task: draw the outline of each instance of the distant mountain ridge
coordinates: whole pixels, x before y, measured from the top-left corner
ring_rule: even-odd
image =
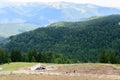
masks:
[[[42,26],[50,25],[49,24],[61,21],[78,21],[87,19],[88,17],[95,16],[103,16],[113,14],[119,14],[120,12],[120,10],[118,9],[106,7],[96,6],[98,5],[86,4],[80,4],[65,2],[61,2],[43,3],[27,3],[20,5],[21,4],[9,3],[2,3],[1,1],[0,5],[0,35],[4,37],[18,34],[22,32],[32,30]],[[23,25],[24,23],[24,28],[21,29],[20,26],[18,29],[14,29],[13,27],[21,25]],[[1,24],[3,25],[4,24],[6,29],[3,29],[3,26],[2,27]],[[38,27],[35,27],[34,29],[34,25],[38,25]],[[30,27],[25,24],[31,25],[31,27]],[[8,31],[6,33],[6,30],[10,30]],[[10,28],[11,26],[11,29],[8,28]],[[28,30],[25,29],[27,28]],[[11,25],[12,23],[12,26]]]
[[[8,39],[4,41],[1,45],[1,47],[6,48],[9,50],[15,47],[19,48],[22,52],[26,52],[29,49],[34,48],[38,50],[39,51],[44,51],[56,53],[61,54],[63,54],[77,60],[81,62],[94,62],[98,61],[99,56],[102,51],[105,50],[107,55],[108,54],[111,52],[115,52],[118,55],[120,55],[120,15],[109,15],[111,16],[107,16],[94,19],[85,21],[71,22],[60,22],[52,24],[46,27],[36,29],[36,30],[31,31],[27,32],[14,36],[12,36]]]
[[[65,21],[78,21],[83,20],[89,17],[94,16],[100,16],[114,14],[119,14],[120,12],[120,10],[119,9],[104,7],[88,4],[78,4],[66,2],[54,2],[52,3],[26,3],[22,5],[16,5],[11,3],[11,5],[9,2],[8,6],[3,6],[5,7],[0,8],[0,23],[14,23],[31,24],[35,24],[35,25],[37,24],[43,26],[41,25],[46,25],[50,24],[54,22]]]

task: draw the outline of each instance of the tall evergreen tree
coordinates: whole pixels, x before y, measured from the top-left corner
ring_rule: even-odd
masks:
[[[4,49],[0,48],[0,64],[7,63],[9,62],[10,58],[8,52]]]
[[[20,62],[22,58],[22,55],[19,49],[17,48],[12,48],[11,54],[11,58],[12,62]]]
[[[103,63],[107,63],[108,62],[108,58],[105,52],[105,50],[103,50],[99,57],[99,62]]]
[[[36,49],[32,48],[33,49],[28,49],[28,54],[27,52],[28,57],[28,61],[31,62],[32,62],[32,60],[33,56],[36,62],[37,57],[37,53]]]
[[[109,56],[108,61],[113,64],[119,63],[119,58],[114,51],[110,53]]]

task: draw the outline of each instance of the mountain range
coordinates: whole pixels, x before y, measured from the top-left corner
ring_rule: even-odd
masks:
[[[100,54],[104,49],[107,55],[108,54],[112,52],[114,52],[118,55],[120,56],[120,15],[109,15],[111,16],[106,16],[88,20],[84,21],[72,22],[62,22],[54,23],[46,27],[39,28],[35,30],[23,33],[18,35],[12,36],[9,38],[2,42],[1,47],[5,48],[9,50],[10,50],[15,47],[19,48],[21,51],[27,53],[25,52],[29,49],[35,48],[38,51],[44,51],[51,52],[59,54],[63,54],[79,61],[84,62],[97,62]]]
[[[120,13],[120,9],[105,7],[89,4],[80,4],[65,2],[59,2],[41,3],[26,3],[22,4],[8,3],[6,2],[2,3],[1,1],[0,6],[0,36],[6,36],[6,37],[20,33],[25,31],[32,30],[39,27],[48,25],[55,22],[64,21],[77,21],[84,20],[89,17],[94,16],[103,16],[113,14],[118,14]],[[34,25],[38,25],[38,26],[34,28],[33,24]],[[32,25],[32,27],[26,26],[28,25]],[[21,25],[25,27],[20,27]],[[2,28],[4,27],[5,29]],[[9,33],[8,31],[9,29]]]

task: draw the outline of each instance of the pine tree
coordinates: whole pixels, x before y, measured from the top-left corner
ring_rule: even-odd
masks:
[[[28,49],[28,54],[27,52],[28,57],[28,61],[31,62],[33,57],[34,57],[36,62],[37,57],[37,53],[36,49],[32,48],[33,49]]]
[[[109,62],[113,64],[118,63],[119,63],[119,58],[114,51],[110,53],[109,56]]]
[[[11,54],[11,58],[12,62],[20,62],[22,58],[22,55],[19,49],[17,48],[12,48]]]
[[[7,51],[5,49],[1,49],[0,47],[0,64],[7,63],[8,63],[10,58]]]
[[[36,60],[34,56],[32,56],[32,58],[31,62],[36,62]]]
[[[99,60],[99,62],[103,63],[107,63],[108,61],[106,53],[105,55],[105,51],[104,49],[100,55]]]

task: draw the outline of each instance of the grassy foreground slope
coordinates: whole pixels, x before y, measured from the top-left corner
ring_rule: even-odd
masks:
[[[82,63],[78,64],[43,64],[45,65],[49,65],[49,66],[51,65],[57,67],[57,70],[53,71],[50,72],[53,73],[55,72],[59,73],[63,73],[59,75],[53,74],[46,74],[42,73],[38,74],[39,73],[30,74],[32,73],[28,74],[17,74],[13,73],[6,75],[0,75],[0,80],[44,80],[42,79],[47,80],[62,80],[60,79],[65,80],[120,80],[120,65],[107,64],[103,64],[95,63],[96,64],[90,63],[85,63],[81,64]],[[0,65],[3,69],[3,70],[7,71],[14,70],[12,71],[17,70],[19,71],[21,69],[22,69],[26,67],[30,67],[36,64],[39,64],[37,63],[12,63],[10,64]],[[76,72],[74,73],[71,71],[76,70]],[[67,71],[69,73],[64,73]],[[42,71],[38,71],[36,72],[40,72]],[[47,72],[46,70],[45,73]]]
[[[20,80],[44,80],[42,79],[47,80],[120,80],[118,79],[114,78],[116,79],[112,78],[104,78],[106,77],[102,78],[104,77],[101,78],[93,77],[81,75],[82,76],[69,76],[61,75],[63,76],[51,75],[23,75],[19,74],[17,75],[13,74],[15,75],[0,76],[0,80],[17,80],[15,79]]]

